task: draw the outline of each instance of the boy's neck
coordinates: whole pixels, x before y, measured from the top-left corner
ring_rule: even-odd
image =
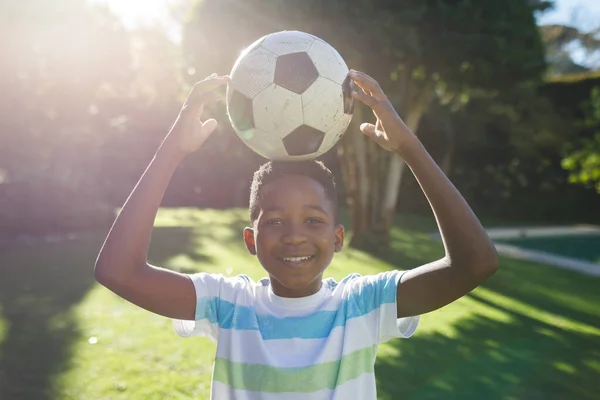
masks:
[[[308,285],[304,287],[298,288],[289,288],[282,285],[275,279],[271,276],[269,277],[272,290],[275,295],[279,297],[286,298],[298,298],[307,297],[312,295],[316,293],[321,289],[322,283],[322,275],[319,275],[315,280]]]

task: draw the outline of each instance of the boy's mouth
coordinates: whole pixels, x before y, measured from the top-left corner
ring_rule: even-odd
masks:
[[[307,263],[311,261],[316,256],[312,255],[308,255],[304,256],[284,257],[279,258],[284,262],[284,263],[290,266],[299,266]]]

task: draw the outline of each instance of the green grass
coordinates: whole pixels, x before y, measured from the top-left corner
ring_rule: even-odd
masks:
[[[532,237],[508,239],[501,239],[496,241],[503,243],[515,245],[528,249],[557,254],[563,256],[589,261],[600,265],[600,235],[590,234],[584,235],[549,236],[539,237]]]
[[[180,339],[172,330],[170,321],[142,310],[120,299],[93,281],[92,268],[105,232],[83,236],[65,243],[0,248],[2,258],[0,280],[0,399],[173,399],[208,398],[215,346],[207,339]],[[410,340],[393,340],[380,348],[376,369],[380,399],[594,399],[600,391],[600,279],[526,262],[502,259],[500,271],[482,286],[458,301],[440,310],[424,316],[417,332]],[[247,274],[257,280],[265,274],[257,261],[247,254],[241,239],[241,229],[245,225],[246,211],[224,211],[160,210],[149,257],[153,263],[183,270]],[[411,268],[442,256],[441,243],[429,239],[431,221],[402,216],[393,232],[394,243],[391,249],[378,257],[348,249],[337,255],[326,274],[340,279],[352,271],[368,274],[396,268]]]

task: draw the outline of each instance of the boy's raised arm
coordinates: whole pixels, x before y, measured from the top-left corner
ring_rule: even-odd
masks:
[[[402,277],[402,281],[397,290],[397,306],[398,318],[423,314],[442,307],[463,296],[476,287],[496,271],[498,263],[496,250],[481,224],[463,197],[437,165],[420,142],[400,118],[375,80],[362,72],[352,71],[351,76],[355,82],[363,91],[354,93],[354,97],[372,108],[377,120],[377,124],[362,124],[361,130],[385,149],[396,153],[403,158],[413,173],[429,202],[436,219],[445,250],[445,257],[441,259],[408,271]]]
[[[201,115],[203,103],[216,100],[217,96],[214,89],[228,82],[229,77],[225,76],[220,77],[213,75],[196,84],[185,103],[174,125],[123,206],[112,227],[97,258],[95,266],[95,276],[97,281],[125,299],[152,312],[171,318],[194,320],[196,297],[194,287],[188,276],[174,271],[152,266],[147,263],[147,255],[155,217],[171,178],[176,168],[186,155],[198,149],[216,127],[217,123],[213,118],[202,123],[193,121]]]

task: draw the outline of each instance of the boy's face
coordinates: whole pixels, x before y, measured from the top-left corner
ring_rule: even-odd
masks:
[[[275,294],[284,297],[301,297],[316,293],[320,288],[323,273],[330,263],[334,253],[341,250],[344,236],[343,226],[335,224],[335,207],[328,198],[322,185],[316,181],[305,176],[293,175],[273,181],[262,188],[259,203],[260,212],[252,228],[246,228],[244,232],[245,241],[249,251],[257,257],[270,276],[272,288]]]

